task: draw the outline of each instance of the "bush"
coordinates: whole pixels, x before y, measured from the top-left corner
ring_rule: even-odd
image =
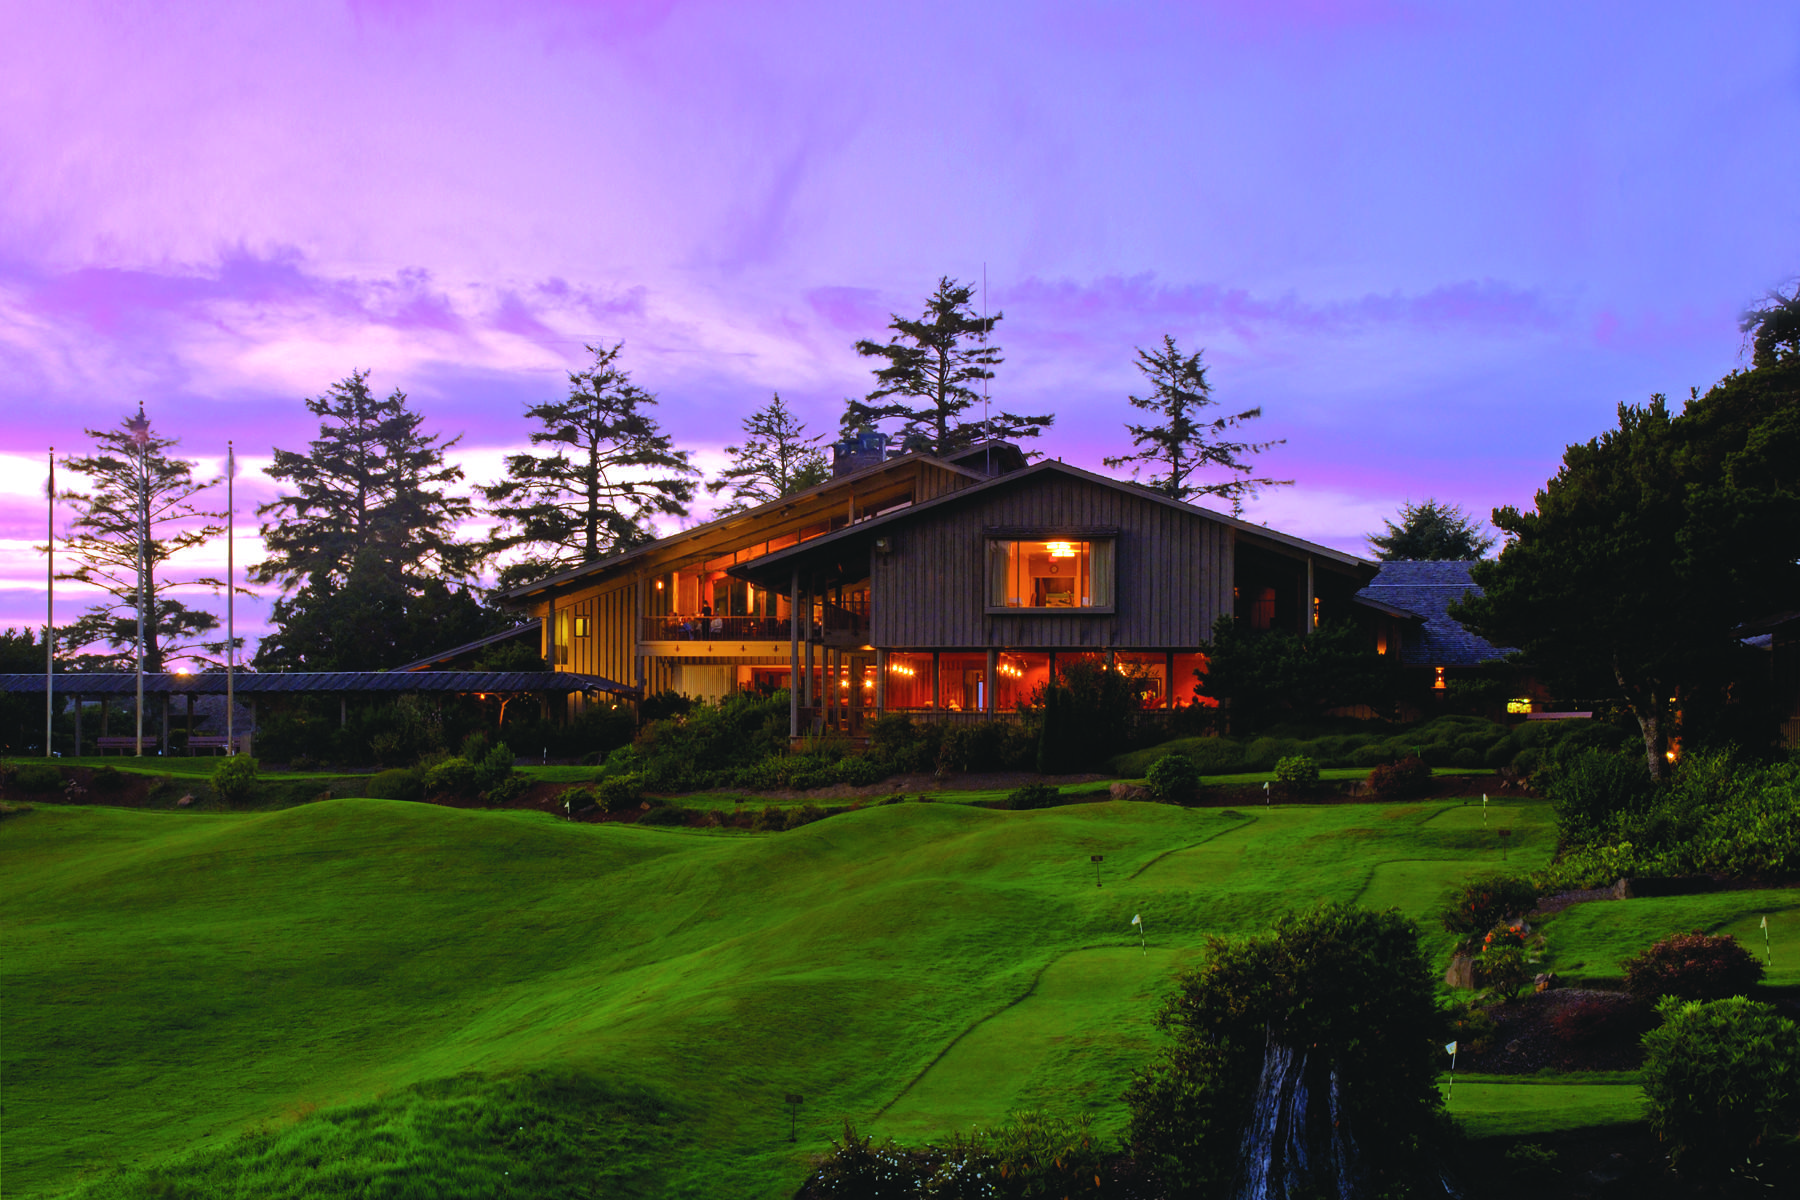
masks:
[[[456,796],[468,796],[477,792],[477,767],[462,757],[450,757],[439,762],[427,769],[424,776],[424,788],[427,795],[449,794]]]
[[[1305,1083],[1319,1095],[1335,1070],[1347,1135],[1361,1150],[1369,1195],[1402,1193],[1415,1186],[1443,1191],[1433,1155],[1440,1101],[1436,1086],[1446,1026],[1436,1000],[1436,981],[1419,943],[1419,929],[1398,913],[1329,904],[1281,919],[1269,935],[1241,941],[1209,937],[1202,966],[1182,974],[1156,1022],[1173,1040],[1127,1090],[1133,1152],[1173,1165],[1172,1188],[1207,1195],[1230,1193],[1241,1140],[1264,1069],[1266,1048],[1305,1051]]]
[[[1184,804],[1191,802],[1198,797],[1201,785],[1200,771],[1192,759],[1185,754],[1173,753],[1156,760],[1150,767],[1146,777],[1147,786],[1158,799],[1169,803]]]
[[[38,763],[25,763],[18,766],[13,775],[12,784],[17,790],[28,793],[43,793],[59,790],[65,785],[61,771],[54,765]]]
[[[783,827],[789,831],[826,818],[828,814],[820,805],[808,803],[788,810]]]
[[[1009,810],[1020,811],[1043,809],[1053,806],[1061,794],[1056,787],[1038,783],[1023,786],[1009,793],[1003,801],[1003,806]]]
[[[1385,744],[1378,743],[1361,746],[1350,753],[1350,765],[1360,768],[1370,768],[1391,764],[1403,757],[1403,753]]]
[[[786,830],[788,818],[786,810],[777,805],[768,805],[752,818],[752,828],[757,831],[776,832]]]
[[[1643,1002],[1656,1002],[1667,996],[1685,1000],[1716,1000],[1746,994],[1761,982],[1764,966],[1730,935],[1709,935],[1696,931],[1662,939],[1635,957],[1623,961],[1628,991]]]
[[[234,804],[244,799],[255,789],[257,782],[257,761],[246,755],[231,755],[219,760],[212,771],[211,784],[216,795],[227,804]]]
[[[94,769],[90,778],[89,785],[94,791],[111,793],[122,789],[127,781],[123,773],[111,765],[103,765]]]
[[[1372,769],[1366,781],[1368,792],[1378,799],[1389,800],[1411,798],[1420,794],[1430,785],[1431,771],[1425,762],[1416,757],[1407,756],[1391,764],[1379,765]]]
[[[530,777],[522,773],[511,773],[481,794],[482,800],[489,805],[502,806],[522,797],[530,791],[532,784]]]
[[[695,707],[696,701],[680,693],[668,690],[648,694],[639,704],[639,720],[644,723],[687,715]]]
[[[1551,1031],[1558,1040],[1568,1045],[1579,1046],[1635,1041],[1652,1026],[1649,1010],[1629,996],[1621,994],[1593,995],[1559,1008],[1550,1019]]]
[[[1306,755],[1290,755],[1280,759],[1275,766],[1275,773],[1277,781],[1295,790],[1306,791],[1317,785],[1319,778],[1319,768],[1315,761]]]
[[[1649,1100],[1649,1124],[1670,1149],[1673,1164],[1700,1174],[1718,1173],[1738,1164],[1770,1140],[1791,1133],[1800,1117],[1800,1029],[1769,1006],[1740,997],[1711,1001],[1682,1001],[1670,997],[1657,1006],[1664,1024],[1645,1035],[1642,1086]]]
[[[479,792],[490,791],[511,777],[514,769],[515,756],[506,743],[501,742],[484,752],[480,759],[467,759],[477,764],[474,777],[474,788]]]
[[[416,801],[423,799],[425,784],[423,773],[415,769],[398,768],[382,771],[373,776],[363,790],[369,798]]]
[[[1530,952],[1542,946],[1542,935],[1533,935],[1521,924],[1501,922],[1488,931],[1482,941],[1475,959],[1475,970],[1478,981],[1505,1001],[1514,999],[1533,973],[1531,969],[1535,956]]]
[[[643,778],[636,773],[601,778],[594,786],[594,795],[599,806],[606,812],[616,813],[639,807],[643,799]]]
[[[637,820],[638,824],[652,826],[683,826],[687,824],[691,810],[675,805],[658,805],[644,811]]]
[[[602,809],[602,803],[596,787],[590,784],[570,787],[557,794],[557,802],[571,818],[591,809]]]
[[[1489,875],[1473,879],[1462,885],[1452,894],[1451,903],[1441,914],[1442,925],[1447,932],[1469,935],[1485,933],[1497,924],[1523,917],[1536,907],[1538,895],[1536,888],[1529,879],[1515,876]]]
[[[1608,753],[1590,749],[1581,751],[1554,766],[1547,787],[1565,843],[1583,843],[1613,828],[1621,818],[1647,810],[1655,798],[1655,791],[1642,754]]]

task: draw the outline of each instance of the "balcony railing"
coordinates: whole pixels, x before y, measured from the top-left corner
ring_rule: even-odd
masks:
[[[786,618],[742,616],[719,617],[669,615],[644,618],[642,624],[642,641],[790,641],[790,621]]]

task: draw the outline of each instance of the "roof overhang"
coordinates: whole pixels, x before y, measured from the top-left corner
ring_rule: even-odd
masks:
[[[599,676],[563,672],[385,671],[381,672],[241,672],[231,676],[231,690],[238,696],[326,694],[492,693],[561,695],[596,692],[635,698],[639,690]],[[92,697],[136,694],[138,676],[127,673],[71,673],[52,676],[55,693]],[[196,674],[146,673],[142,678],[145,695],[225,695],[228,677],[222,671]],[[44,674],[0,674],[0,693],[43,695],[46,683]]]

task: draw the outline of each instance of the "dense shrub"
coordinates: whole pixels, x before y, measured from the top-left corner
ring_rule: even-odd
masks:
[[[1573,1047],[1633,1042],[1654,1025],[1649,1009],[1628,995],[1613,993],[1591,995],[1558,1008],[1550,1019],[1551,1032],[1560,1041]]]
[[[1275,770],[1276,780],[1292,789],[1304,792],[1316,786],[1319,779],[1319,767],[1311,758],[1304,755],[1294,754],[1282,758],[1276,763]]]
[[[675,717],[685,716],[695,707],[696,701],[685,695],[671,690],[665,690],[649,694],[639,703],[639,720],[645,723]]]
[[[522,797],[530,791],[532,784],[530,777],[522,773],[509,773],[507,776],[481,793],[482,800],[489,805],[502,806]]]
[[[1173,753],[1156,760],[1150,767],[1146,777],[1147,786],[1158,799],[1168,803],[1183,804],[1190,803],[1198,797],[1201,785],[1201,774],[1194,761],[1185,754]]]
[[[790,830],[824,819],[828,814],[820,805],[808,803],[787,811],[784,828]]]
[[[1739,1164],[1772,1139],[1791,1135],[1800,1119],[1800,1028],[1768,1006],[1738,996],[1709,1002],[1666,999],[1657,1007],[1664,1023],[1644,1036],[1645,1061],[1641,1082],[1649,1101],[1649,1123],[1668,1147],[1675,1166],[1699,1174],[1720,1173]]]
[[[692,810],[674,805],[658,805],[644,811],[637,820],[638,824],[653,826],[682,826],[687,824]]]
[[[1548,795],[1553,803],[1563,841],[1580,844],[1611,828],[1621,819],[1649,808],[1655,798],[1655,787],[1648,774],[1642,754],[1624,754],[1585,750],[1558,764],[1548,784]]]
[[[427,769],[424,776],[424,789],[427,795],[447,794],[457,796],[473,795],[478,789],[477,784],[478,773],[476,765],[459,756],[452,756],[438,762]]]
[[[1209,937],[1203,966],[1182,974],[1156,1022],[1173,1040],[1127,1090],[1131,1142],[1138,1155],[1171,1163],[1172,1185],[1202,1195],[1228,1194],[1237,1166],[1240,1142],[1270,1043],[1307,1050],[1309,1071],[1336,1070],[1348,1134],[1362,1150],[1370,1195],[1405,1194],[1414,1185],[1443,1194],[1431,1153],[1440,1101],[1436,1085],[1446,1026],[1416,926],[1396,911],[1381,912],[1328,903],[1305,913],[1283,917],[1268,936],[1237,941]]]
[[[956,1133],[949,1140],[910,1148],[888,1138],[878,1143],[847,1122],[841,1139],[832,1139],[830,1151],[819,1158],[814,1171],[797,1194],[797,1200],[824,1200],[828,1197],[849,1197],[861,1200],[1022,1200],[1027,1197],[1066,1197],[1146,1194],[1131,1188],[1134,1165],[1092,1133],[1085,1118],[1073,1120],[1027,1110],[1013,1115],[1000,1126],[975,1129],[966,1137]]]
[[[1386,800],[1410,798],[1421,794],[1430,784],[1431,770],[1425,762],[1416,757],[1408,756],[1390,764],[1380,765],[1372,769],[1365,783],[1369,793],[1379,799]]]
[[[62,789],[64,782],[62,774],[57,766],[41,763],[25,763],[17,766],[12,778],[12,786],[22,792],[37,794]]]
[[[1538,892],[1530,880],[1522,877],[1502,875],[1487,875],[1470,880],[1454,890],[1449,906],[1441,913],[1441,922],[1446,931],[1465,935],[1484,934],[1499,923],[1523,917],[1536,907]]]
[[[406,768],[396,768],[380,772],[373,776],[362,790],[370,798],[414,801],[422,799],[425,789],[424,776],[419,770]]]
[[[602,809],[610,813],[616,813],[639,807],[643,799],[644,782],[641,776],[633,774],[603,777],[594,786],[595,799]]]
[[[1654,1002],[1668,996],[1683,1000],[1714,1000],[1748,993],[1760,983],[1765,968],[1730,935],[1710,935],[1696,931],[1662,939],[1641,953],[1621,963],[1625,971],[1627,990],[1642,1001]]]
[[[227,804],[234,804],[248,797],[257,785],[257,761],[246,755],[232,755],[220,759],[213,768],[210,781],[215,794]]]
[[[769,805],[752,817],[752,828],[759,831],[774,832],[785,830],[788,826],[788,815],[785,809],[777,805]]]
[[[591,784],[571,786],[558,793],[556,798],[559,805],[571,818],[590,810],[604,808],[597,788]]]
[[[1008,809],[1017,811],[1041,809],[1053,806],[1058,800],[1060,793],[1056,787],[1033,782],[1008,793],[1003,802],[1003,806]]]
[[[1081,661],[1059,668],[1054,683],[1039,688],[1031,703],[1041,710],[1036,770],[1049,774],[1101,770],[1108,758],[1128,748],[1132,715],[1141,709],[1141,683],[1131,676],[1098,663]]]
[[[1478,982],[1505,1001],[1513,1000],[1533,973],[1532,967],[1542,947],[1542,936],[1531,932],[1520,922],[1500,922],[1488,931],[1481,940],[1475,959],[1475,974]]]

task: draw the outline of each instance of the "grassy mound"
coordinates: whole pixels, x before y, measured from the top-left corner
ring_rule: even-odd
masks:
[[[1122,1080],[1149,1055],[1155,1002],[1207,933],[1258,931],[1279,911],[1323,899],[1390,905],[1429,920],[1453,882],[1501,867],[1502,847],[1478,809],[1453,802],[1188,810],[1153,804],[1091,803],[1018,813],[939,803],[873,806],[779,834],[731,834],[562,822],[540,813],[458,810],[379,800],[332,800],[273,812],[196,814],[43,804],[0,821],[0,969],[7,1002],[7,1195],[46,1195],[123,1179],[146,1195],[234,1195],[221,1180],[256,1163],[274,1186],[349,1162],[337,1179],[385,1177],[383,1163],[407,1161],[461,1174],[429,1194],[580,1195],[557,1176],[560,1151],[482,1139],[478,1113],[537,1109],[555,1144],[590,1136],[588,1190],[704,1197],[789,1194],[846,1116],[873,1131],[925,1136],[1027,1106],[1092,1118],[1103,1133],[1120,1128]],[[1490,805],[1490,826],[1511,828],[1511,868],[1542,866],[1556,837],[1545,803]],[[1558,953],[1609,954],[1573,926],[1626,903],[1572,908],[1549,938]],[[509,1191],[480,1182],[517,1149],[540,1173]],[[788,1143],[787,1093],[803,1094],[796,1145]],[[1140,912],[1150,939],[1145,953],[1129,920]]]
[[[370,1102],[259,1125],[217,1145],[209,1145],[152,1166],[117,1169],[77,1186],[69,1195],[80,1200],[162,1200],[190,1196],[221,1200],[332,1200],[408,1200],[453,1196],[664,1196],[667,1163],[683,1150],[681,1125],[665,1103],[647,1094],[616,1093],[577,1075],[491,1078],[473,1074],[414,1086]]]

